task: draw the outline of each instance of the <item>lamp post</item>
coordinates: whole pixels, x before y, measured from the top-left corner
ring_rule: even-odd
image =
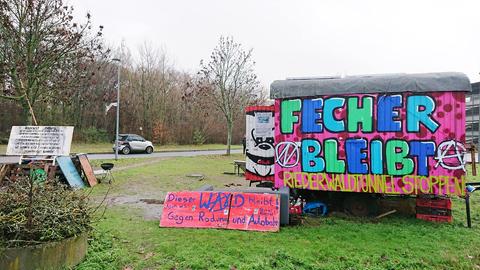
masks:
[[[115,58],[111,60],[114,61],[118,62],[117,71],[117,92],[116,120],[116,126],[115,145],[115,160],[118,160],[118,155],[119,141],[118,143],[119,135],[119,112],[120,92],[120,83],[121,61],[119,58]]]

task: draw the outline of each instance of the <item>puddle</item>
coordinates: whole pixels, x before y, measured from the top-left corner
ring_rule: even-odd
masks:
[[[140,201],[148,204],[163,204],[164,202],[164,200],[150,199],[140,199]]]
[[[150,199],[142,198],[138,196],[134,195],[122,195],[120,196],[114,196],[107,198],[106,202],[108,207],[122,205],[126,205],[131,206],[135,208],[143,210],[143,216],[145,220],[159,220],[163,210],[163,199],[159,200],[160,199]]]

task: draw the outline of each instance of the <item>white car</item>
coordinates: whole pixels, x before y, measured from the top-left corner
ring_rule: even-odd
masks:
[[[138,135],[134,134],[119,134],[119,140],[118,144],[119,144],[118,152],[126,155],[131,153],[134,152],[143,152],[149,154],[153,153],[154,149],[153,143],[149,141]],[[113,146],[113,150],[115,153],[115,143]]]

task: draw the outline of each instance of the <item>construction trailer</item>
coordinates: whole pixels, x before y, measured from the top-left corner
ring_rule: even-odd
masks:
[[[320,202],[331,211],[344,211],[357,215],[376,215],[392,208],[408,213],[416,213],[417,218],[436,221],[451,221],[451,203],[448,197],[465,195],[466,154],[465,95],[472,91],[468,77],[461,73],[442,73],[373,75],[338,78],[304,78],[281,80],[272,83],[270,97],[275,100],[273,112],[269,115],[273,118],[273,141],[270,133],[255,134],[257,120],[247,109],[247,138],[250,131],[254,142],[275,141],[271,152],[274,156],[274,166],[250,153],[262,153],[258,143],[247,144],[247,180],[262,178],[266,181],[272,181],[275,188],[289,187],[293,198],[300,198],[308,202]]]
[[[250,106],[245,108],[246,118],[246,132],[245,136],[246,140],[246,149],[245,153],[246,157],[246,163],[245,178],[252,183],[258,182],[273,186],[274,180],[274,121],[275,109],[273,105],[269,106]]]

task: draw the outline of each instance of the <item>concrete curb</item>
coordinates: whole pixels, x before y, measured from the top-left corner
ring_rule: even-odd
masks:
[[[48,242],[37,245],[15,248],[9,248],[3,249],[0,258],[0,268],[7,270],[38,269],[60,269],[73,267],[80,263],[84,258],[86,254],[88,245],[88,232],[85,232],[79,235],[53,242]]]
[[[172,150],[156,151],[152,152],[155,153],[163,153],[182,152],[194,152],[213,151],[226,151],[226,149],[211,149],[193,150],[189,150],[183,149],[185,150]],[[88,154],[114,154],[113,150],[112,152],[93,152],[85,153],[79,152],[77,153],[73,152],[70,154]],[[242,148],[233,148],[230,150],[242,150]],[[2,154],[0,154],[0,157],[8,157],[8,155]]]

